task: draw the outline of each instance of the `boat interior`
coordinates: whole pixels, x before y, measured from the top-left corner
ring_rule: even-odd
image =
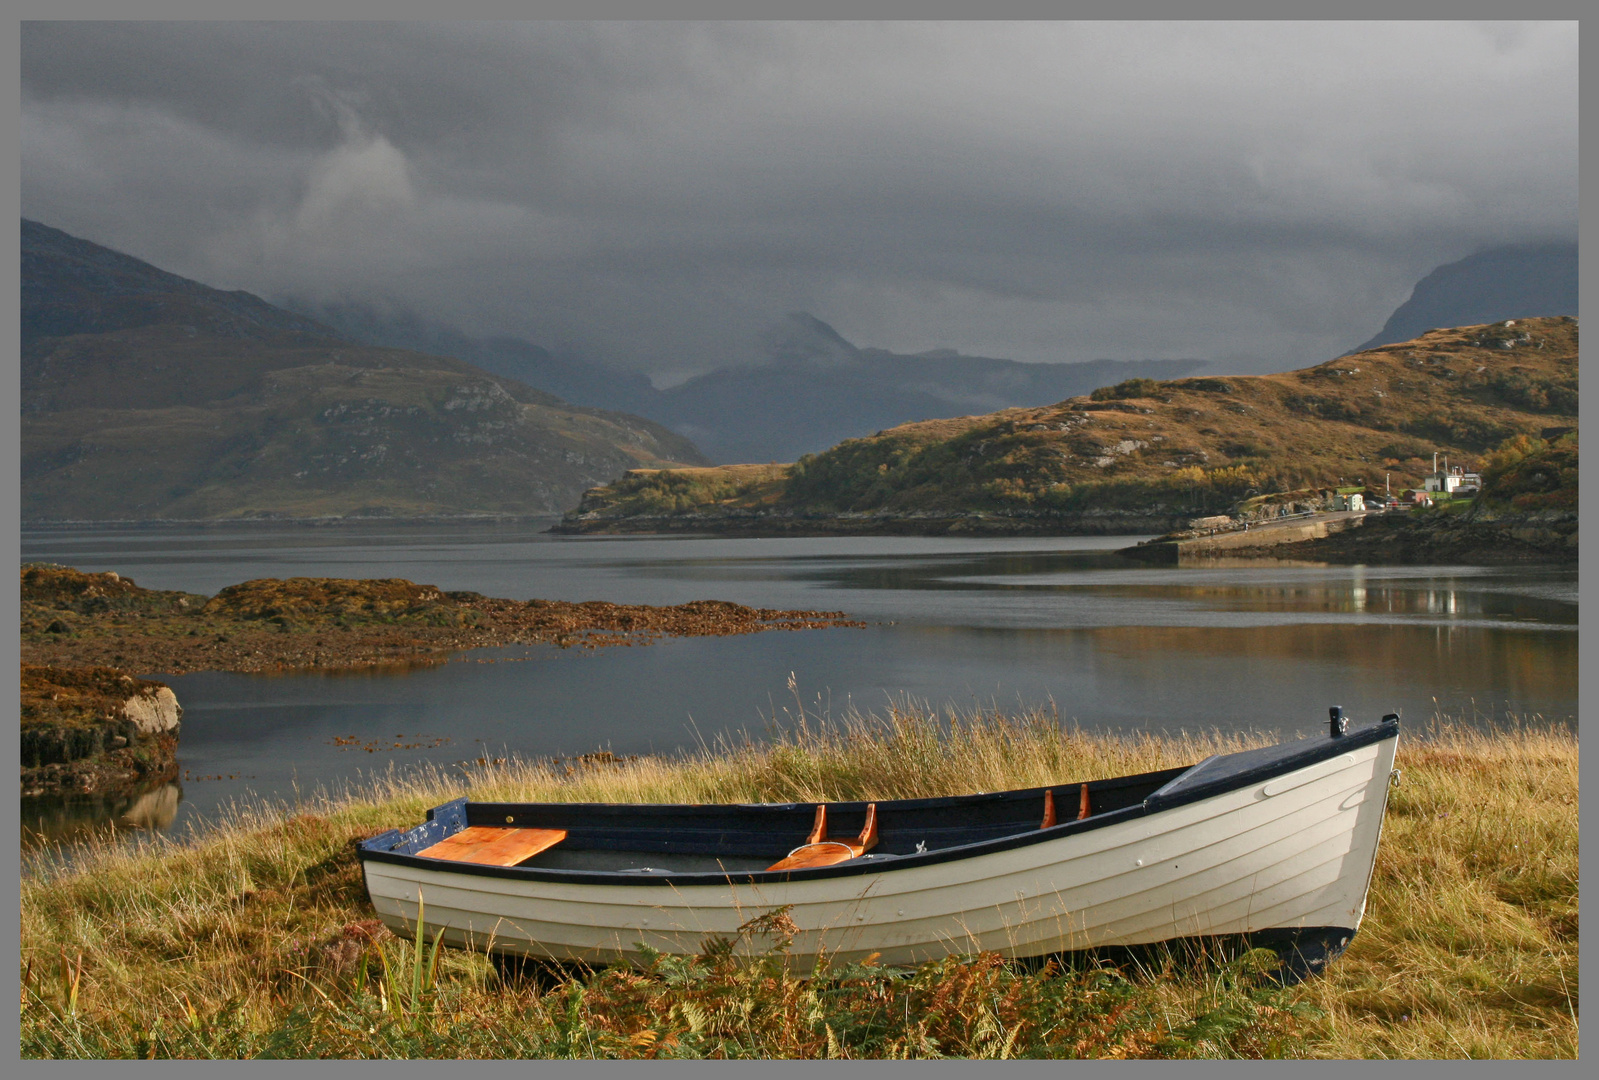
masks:
[[[937,851],[1044,829],[1070,830],[1077,822],[1138,805],[1187,769],[1177,768],[1125,777],[1031,789],[933,799],[862,802],[723,805],[536,804],[455,801],[430,811],[430,822],[401,836],[385,850],[437,860],[488,866],[627,873],[755,872],[797,870]]]

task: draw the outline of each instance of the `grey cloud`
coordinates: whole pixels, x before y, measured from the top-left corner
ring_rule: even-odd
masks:
[[[1249,354],[1274,367],[1321,360],[1370,335],[1427,269],[1491,243],[1575,238],[1577,212],[1575,24],[556,24],[25,23],[23,37],[23,213],[211,283],[282,296],[392,302],[475,331],[519,334],[660,374],[749,360],[760,331],[787,310],[811,310],[856,342],[911,352],[939,346],[1028,360]]]

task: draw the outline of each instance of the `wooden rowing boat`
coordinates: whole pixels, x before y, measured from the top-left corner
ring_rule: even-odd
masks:
[[[1382,825],[1398,736],[1398,716],[1351,730],[1335,708],[1330,734],[1207,759],[1188,767],[1045,788],[898,801],[727,805],[526,804],[454,801],[431,810],[425,823],[405,831],[392,830],[359,845],[367,888],[378,915],[398,934],[413,936],[421,906],[429,938],[442,927],[446,944],[561,961],[642,962],[644,946],[664,953],[697,953],[711,934],[737,939],[746,952],[765,946],[737,930],[757,915],[784,908],[799,930],[789,949],[790,960],[811,964],[823,953],[842,961],[878,953],[885,964],[906,964],[986,950],[1021,959],[1086,949],[1234,935],[1291,950],[1301,975],[1341,953],[1360,925]]]

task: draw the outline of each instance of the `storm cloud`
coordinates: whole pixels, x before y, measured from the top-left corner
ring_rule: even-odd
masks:
[[[1028,361],[1214,356],[1237,370],[1280,370],[1330,358],[1369,336],[1430,268],[1493,244],[1577,238],[1577,29],[1575,23],[692,24],[584,23],[25,23],[22,27],[22,214],[214,285],[280,298],[390,306],[478,333],[513,334],[665,378],[753,360],[759,333],[788,311],[811,311],[856,343],[910,353],[939,347]]]

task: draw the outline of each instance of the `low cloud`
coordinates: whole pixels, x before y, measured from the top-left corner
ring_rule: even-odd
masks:
[[[1326,358],[1368,337],[1430,267],[1494,243],[1576,238],[1576,24],[558,24],[28,23],[23,26],[22,213],[210,283],[278,296],[391,304],[474,331],[517,334],[662,376],[750,360],[760,331],[788,310],[810,310],[857,343],[910,351],[939,347],[1026,360],[1232,355],[1279,368]]]

